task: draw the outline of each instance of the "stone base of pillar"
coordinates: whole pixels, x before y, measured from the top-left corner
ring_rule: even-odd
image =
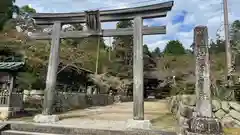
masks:
[[[127,121],[126,125],[127,129],[147,129],[145,130],[151,129],[152,125],[150,121],[151,120],[135,120],[131,119]]]
[[[198,117],[193,117],[193,118],[189,120],[188,125],[189,123],[189,129],[186,130],[186,135],[222,135],[223,133],[223,131],[221,123],[218,119],[214,118],[201,117],[197,116]]]
[[[58,121],[59,121],[59,116],[57,115],[47,115],[39,114],[35,116],[33,120],[34,122],[39,123],[54,123]]]

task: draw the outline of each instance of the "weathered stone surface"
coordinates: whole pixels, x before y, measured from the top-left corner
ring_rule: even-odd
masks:
[[[234,126],[234,121],[233,123],[234,119],[228,114],[224,116],[221,120],[222,125],[225,127],[229,128]]]
[[[87,89],[87,95],[92,95],[93,91],[93,86],[88,86]]]
[[[169,105],[170,101],[171,103],[172,98],[173,97],[166,97],[166,99]]]
[[[108,105],[108,95],[103,94],[99,94],[97,95],[93,95],[91,96],[92,100],[92,105],[95,106],[99,106],[100,104],[100,106],[107,105]]]
[[[180,109],[178,109],[175,115],[176,115],[177,121],[179,121],[179,118],[182,117],[180,113]]]
[[[240,121],[237,120],[232,117],[228,114],[224,116],[221,120],[222,125],[227,128],[239,128],[240,126]]]
[[[176,112],[177,114],[178,108],[178,101],[176,100],[178,100],[177,96],[173,96],[172,100],[170,104],[170,111],[175,114]]]
[[[193,118],[189,120],[189,133],[199,133],[195,135],[220,135],[223,131],[221,123],[218,119],[213,118],[201,117],[193,117]]]
[[[219,109],[215,114],[216,117],[220,119],[222,119],[226,114],[227,113],[222,110],[224,109]]]
[[[126,126],[127,129],[151,129],[152,128],[152,124],[151,124],[150,120],[134,120],[130,119],[132,120],[128,120]]]
[[[72,93],[65,92],[61,93],[58,93],[56,97],[56,101],[55,108],[56,108],[61,112],[65,112],[69,110],[76,109],[81,109],[89,107],[89,105],[87,101],[87,98],[86,94],[78,93]]]
[[[186,129],[184,128],[180,128],[177,134],[178,135],[186,135]]]
[[[192,106],[196,105],[196,96],[194,95],[182,95],[181,99],[183,104]]]
[[[24,90],[23,93],[23,101],[25,102],[29,96],[30,95],[30,91],[28,90]]]
[[[221,103],[222,107],[221,105],[222,109],[226,112],[229,112],[230,110],[230,106],[228,102],[226,101],[222,101]]]
[[[232,109],[232,111],[231,109],[229,114],[234,118],[240,121],[240,112],[238,112]]]
[[[44,91],[42,90],[31,90],[30,93],[31,96],[38,95],[44,95]]]
[[[36,115],[33,120],[34,122],[41,123],[54,123],[58,121],[59,121],[59,116],[57,115],[46,115],[38,114],[40,115]]]
[[[212,100],[212,109],[214,112],[218,111],[221,107],[221,103],[217,100]]]
[[[240,112],[240,104],[239,104],[235,102],[229,102],[229,104],[234,110],[235,108],[235,110]]]
[[[184,117],[180,116],[178,122],[180,127],[184,128],[188,128],[188,123],[187,123],[189,119]]]
[[[191,118],[193,116],[194,108],[190,106],[185,105],[181,102],[180,101],[179,106],[180,115],[186,117],[187,118]]]
[[[19,131],[38,132],[39,135],[41,134],[39,133],[45,133],[49,135],[176,135],[176,133],[172,132],[167,132],[156,130],[146,130],[140,129],[142,130],[136,129],[132,129],[128,130],[122,129],[118,130],[114,129],[105,130],[107,129],[98,129],[94,127],[87,128],[83,128],[68,126],[52,124],[42,124],[26,122],[13,122],[13,124],[11,124],[11,130]]]
[[[120,95],[116,95],[115,97],[114,95],[114,102],[116,103],[120,103],[121,101],[121,96]]]
[[[240,121],[239,121],[235,119],[233,120],[234,122],[234,126],[232,127],[236,128],[239,128],[240,126]]]

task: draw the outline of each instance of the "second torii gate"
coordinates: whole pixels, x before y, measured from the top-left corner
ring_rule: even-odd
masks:
[[[33,33],[29,36],[33,39],[41,40],[46,39],[51,39],[51,49],[48,68],[44,101],[43,115],[47,116],[52,115],[52,109],[53,105],[57,74],[58,62],[59,57],[60,39],[73,38],[82,38],[92,36],[98,36],[109,37],[127,35],[133,35],[134,39],[133,57],[133,83],[134,81],[133,90],[133,103],[134,101],[133,110],[133,120],[144,120],[144,110],[143,81],[143,35],[164,34],[166,33],[166,26],[150,27],[143,27],[143,19],[162,17],[166,17],[167,12],[171,10],[173,5],[173,1],[157,4],[139,7],[114,10],[110,10],[100,11],[98,13],[99,22],[106,22],[126,20],[134,20],[134,28],[111,29],[101,30],[101,28],[96,28],[99,30],[77,31],[69,31],[65,32],[61,31],[61,26],[65,24],[83,23],[87,22],[89,18],[86,17],[87,12],[65,13],[37,13],[32,15],[33,19],[35,19],[35,23],[38,25],[53,25],[52,33]]]

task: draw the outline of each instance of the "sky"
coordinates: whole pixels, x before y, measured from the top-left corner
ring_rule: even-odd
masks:
[[[166,25],[167,29],[167,33],[163,35],[156,35],[144,36],[144,44],[147,44],[150,50],[154,50],[158,46],[162,51],[169,40],[180,40],[185,48],[189,48],[193,41],[193,30],[195,26],[202,25],[207,26],[208,30],[209,40],[211,39],[216,40],[216,34],[220,34],[222,38],[224,38],[223,11],[223,4],[222,0],[174,0],[174,5],[172,9],[165,18],[156,18],[152,19],[144,20],[144,25],[153,26],[161,26]],[[141,6],[169,1],[170,0],[16,0],[16,4],[19,6],[27,5],[31,5],[32,8],[36,9],[37,12],[42,13],[70,12],[77,12],[82,11],[99,9],[101,10],[118,9]],[[240,20],[239,8],[240,6],[240,0],[228,0],[229,22],[230,24],[235,20]],[[110,23],[104,23],[102,28],[106,29],[115,28],[116,26],[116,22],[112,22]],[[112,39],[108,38],[104,38],[107,45],[111,45]]]

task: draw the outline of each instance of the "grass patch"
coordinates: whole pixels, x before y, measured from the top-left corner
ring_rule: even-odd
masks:
[[[167,113],[165,114],[160,114],[159,117],[155,118],[157,119],[152,119],[151,122],[153,126],[154,129],[157,129],[167,131],[171,131],[176,132],[178,126],[177,125],[176,119],[175,119],[173,114],[171,113]]]
[[[224,131],[225,135],[240,135],[240,128],[224,128]]]

